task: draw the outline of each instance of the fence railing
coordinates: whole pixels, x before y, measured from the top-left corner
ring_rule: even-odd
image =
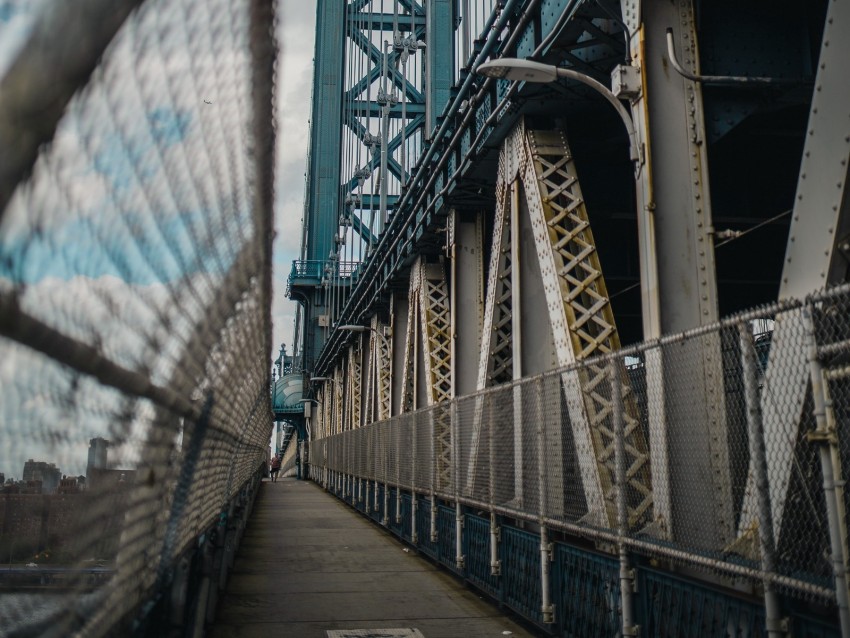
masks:
[[[401,512],[404,493],[429,503],[432,533],[438,526],[437,510],[445,503],[456,507],[459,530],[463,511],[530,524],[539,534],[543,553],[549,532],[584,539],[614,551],[632,588],[629,566],[633,560],[650,561],[763,593],[768,624],[781,620],[781,600],[816,602],[846,610],[847,497],[842,479],[850,470],[850,439],[844,426],[850,413],[850,288],[844,286],[801,301],[785,302],[744,313],[711,326],[638,345],[604,356],[309,443],[310,475],[357,502],[374,500],[370,509]],[[693,396],[680,395],[696,367],[719,371],[720,378],[707,391],[694,387]],[[551,604],[551,576],[543,573],[541,619]],[[589,416],[581,408],[591,391],[599,408],[583,431],[581,421]],[[447,457],[437,436],[448,428],[452,447]],[[462,538],[458,535],[457,562],[462,564]]]
[[[0,41],[22,44],[4,48],[0,62],[0,357],[0,554],[7,572],[16,570],[29,586],[22,591],[0,573],[0,636],[200,635],[209,623],[266,457],[274,417],[270,406],[271,319],[274,155],[275,3],[271,0],[83,1],[75,3],[13,1],[0,8]]]

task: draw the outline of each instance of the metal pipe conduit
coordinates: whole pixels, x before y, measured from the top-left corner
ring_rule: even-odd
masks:
[[[750,86],[754,87],[771,86],[783,86],[807,84],[813,84],[813,80],[808,80],[800,78],[776,78],[756,76],[731,76],[697,75],[688,71],[682,66],[677,58],[673,38],[673,28],[666,28],[666,34],[668,57],[673,68],[683,77],[694,82],[710,85],[729,86]]]

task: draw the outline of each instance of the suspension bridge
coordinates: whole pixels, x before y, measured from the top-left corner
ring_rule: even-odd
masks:
[[[674,0],[317,0],[310,134],[301,249],[288,277],[285,295],[298,303],[293,342],[273,355],[270,320],[275,160],[276,24],[295,8],[263,0],[186,2],[80,0],[72,11],[57,3],[33,15],[0,81],[0,164],[0,335],[4,440],[0,468],[29,459],[41,474],[5,484],[0,558],[19,564],[46,553],[83,574],[89,560],[103,561],[110,575],[105,585],[63,583],[62,596],[0,597],[1,635],[105,635],[236,631],[246,618],[227,604],[243,599],[227,577],[240,566],[239,540],[312,533],[293,518],[271,521],[264,502],[301,512],[297,487],[328,491],[358,523],[357,539],[379,528],[519,619],[529,631],[558,636],[850,636],[847,511],[850,309],[847,182],[850,153],[850,4],[836,0],[753,2]],[[86,473],[46,494],[50,465],[68,467],[89,449]],[[282,486],[264,482],[270,436],[289,480]],[[11,1],[0,18],[21,21],[26,4]],[[331,555],[350,539],[321,535]]]

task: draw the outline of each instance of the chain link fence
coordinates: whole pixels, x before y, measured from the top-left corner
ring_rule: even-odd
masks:
[[[712,326],[634,346],[616,353],[484,391],[310,443],[309,456],[313,476],[325,480],[366,479],[597,541],[600,547],[619,545],[635,553],[684,569],[727,578],[726,583],[751,583],[801,599],[832,604],[843,586],[847,551],[847,496],[842,478],[850,471],[846,422],[850,401],[850,287],[841,287],[810,298],[752,310]],[[452,445],[448,462],[438,454],[437,432],[449,426]],[[595,410],[586,409],[591,393]]]
[[[233,539],[235,510],[245,508],[266,458],[273,419],[269,403],[271,230],[272,226],[274,3],[234,0],[118,2],[84,1],[69,9],[61,3],[6,2],[0,9],[0,40],[16,30],[24,35],[11,63],[0,66],[0,132],[5,140],[48,135],[24,181],[9,183],[8,165],[20,169],[23,146],[4,144],[2,168],[4,205],[0,209],[0,513],[0,636],[127,634],[142,630],[160,604],[172,610],[165,627],[191,626],[189,605],[171,605],[198,593],[186,574],[211,566]],[[61,85],[71,99],[53,131],[47,123],[56,107],[32,90],[32,82]],[[42,61],[64,56],[63,64],[45,64],[37,78],[31,73]],[[76,74],[84,56],[91,57],[92,73]],[[105,50],[96,67],[98,37]]]

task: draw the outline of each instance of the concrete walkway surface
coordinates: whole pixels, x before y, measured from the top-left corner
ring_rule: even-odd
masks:
[[[312,482],[283,479],[262,484],[211,633],[212,637],[323,638],[418,636],[425,638],[477,638],[501,636],[525,637],[534,635],[505,615],[498,607],[465,586],[462,582],[420,556],[383,529],[369,521]],[[361,631],[370,629],[383,629],[379,632]]]

